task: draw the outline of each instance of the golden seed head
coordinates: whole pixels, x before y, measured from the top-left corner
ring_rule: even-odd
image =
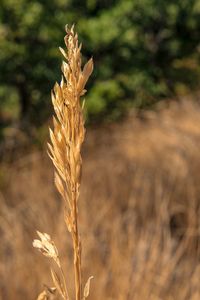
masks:
[[[54,243],[51,239],[49,235],[45,233],[40,233],[42,232],[37,231],[37,233],[40,238],[40,240],[36,239],[33,242],[33,247],[37,248],[42,254],[48,257],[53,258],[58,265],[58,266],[60,265],[58,255],[58,251]]]
[[[66,27],[66,35],[64,39],[67,50],[60,48],[60,50],[65,60],[62,64],[62,69],[63,75],[60,84],[56,83],[52,92],[52,102],[54,107],[55,115],[53,122],[54,127],[52,131],[50,128],[50,134],[51,144],[48,144],[49,151],[49,155],[52,160],[56,170],[55,182],[58,190],[65,202],[68,202],[69,207],[72,207],[71,201],[73,192],[78,193],[81,177],[81,169],[82,165],[81,152],[81,148],[85,135],[83,112],[83,105],[80,104],[80,97],[86,93],[85,86],[89,77],[93,70],[93,62],[92,58],[88,61],[82,69],[81,64],[81,46],[78,42],[78,36],[74,31],[73,25],[71,28]]]

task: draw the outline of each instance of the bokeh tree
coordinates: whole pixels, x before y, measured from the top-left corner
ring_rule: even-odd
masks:
[[[131,106],[142,108],[151,106],[159,100],[168,97],[173,97],[178,94],[183,94],[192,91],[199,86],[200,78],[200,70],[199,66],[200,56],[200,2],[197,0],[171,0],[167,1],[163,0],[122,0],[117,2],[110,9],[104,10],[96,16],[80,22],[80,31],[89,50],[95,55],[96,73],[96,77],[90,93],[88,102],[89,110],[93,112],[91,118],[115,118],[124,111]]]
[[[33,118],[36,116],[38,120],[47,114],[45,104],[49,98],[49,91],[53,81],[57,79],[57,75],[59,67],[59,62],[58,52],[56,48],[62,38],[62,33],[63,23],[66,22],[63,10],[66,10],[66,4],[62,1],[50,1],[8,0],[2,0],[0,11],[1,26],[0,27],[0,40],[1,44],[0,59],[0,66],[1,70],[0,77],[0,82],[2,89],[2,95],[6,101],[9,101],[8,96],[12,99],[15,93],[19,103],[21,120]],[[71,21],[68,16],[69,23]],[[10,94],[9,90],[13,91]]]
[[[0,105],[1,109],[11,102],[13,115],[18,103],[18,110],[16,114],[21,120],[26,120],[28,124],[42,123],[49,115],[50,90],[56,80],[60,80],[59,76],[60,62],[61,57],[58,50],[58,46],[63,44],[63,30],[66,23],[75,23],[81,39],[84,44],[84,52],[87,57],[94,56],[95,70],[91,83],[90,92],[87,98],[87,116],[89,121],[114,120],[132,106],[141,107],[149,107],[160,99],[189,91],[198,88],[200,80],[200,4],[199,0],[109,0],[19,0],[1,0],[0,13]]]

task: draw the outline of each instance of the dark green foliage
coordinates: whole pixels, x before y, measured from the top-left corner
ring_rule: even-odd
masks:
[[[95,71],[88,87],[89,92],[87,96],[87,116],[89,121],[94,122],[105,120],[114,120],[127,111],[131,106],[147,108],[161,99],[185,93],[198,88],[200,80],[200,0],[109,0],[50,0],[0,0],[0,110],[8,111],[12,118],[18,118],[31,124],[42,124],[48,117],[50,113],[50,90],[56,80],[60,80],[60,72],[61,56],[58,50],[58,46],[63,46],[64,25],[74,23],[84,46],[83,52],[87,58],[94,56]]]
[[[92,118],[96,114],[103,117],[114,118],[131,105],[144,108],[151,106],[159,100],[163,98],[175,96],[178,93],[183,93],[198,87],[200,79],[200,72],[199,63],[200,53],[199,49],[200,35],[200,2],[197,0],[163,1],[165,0],[123,0],[117,2],[115,6],[103,11],[96,16],[87,20],[87,25],[83,27],[83,23],[79,22],[81,32],[87,47],[94,53],[94,60],[96,63],[96,78],[89,95],[88,104],[89,108],[93,113]]]

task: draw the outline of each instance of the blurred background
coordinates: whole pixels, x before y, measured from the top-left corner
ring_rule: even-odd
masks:
[[[83,62],[93,56],[95,68],[87,86],[85,112],[87,136],[83,151],[83,181],[80,200],[80,224],[83,243],[83,270],[85,281],[90,274],[95,277],[91,285],[91,299],[125,300],[200,299],[200,222],[200,103],[200,0],[51,0],[1,0],[0,5],[0,239],[0,299],[34,299],[46,285],[52,285],[49,273],[49,261],[31,249],[36,229],[51,234],[59,248],[67,276],[72,282],[72,252],[70,240],[63,221],[62,204],[53,185],[53,169],[46,153],[46,143],[48,139],[48,127],[51,123],[52,109],[50,94],[55,82],[60,82],[62,57],[57,47],[64,47],[65,24],[75,24],[80,40],[83,44]]]

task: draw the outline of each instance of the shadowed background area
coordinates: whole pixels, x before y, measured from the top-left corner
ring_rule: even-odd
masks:
[[[148,300],[198,300],[200,296],[199,278],[200,274],[200,198],[200,112],[199,97],[200,69],[200,4],[198,0],[154,1],[144,0],[102,1],[94,0],[80,1],[60,0],[54,1],[2,0],[0,7],[0,194],[0,299],[12,300],[35,299],[44,286],[52,286],[49,270],[50,261],[32,248],[32,241],[36,236],[36,230],[50,234],[58,247],[69,287],[73,287],[73,255],[70,238],[63,220],[63,206],[53,184],[53,168],[46,154],[46,144],[52,109],[50,93],[55,81],[60,81],[61,56],[57,46],[63,46],[64,25],[75,23],[83,47],[84,61],[93,55],[95,69],[87,88],[85,117],[87,124],[87,134],[83,149],[83,177],[79,204],[80,226],[82,241],[84,279],[93,274],[89,299]]]

